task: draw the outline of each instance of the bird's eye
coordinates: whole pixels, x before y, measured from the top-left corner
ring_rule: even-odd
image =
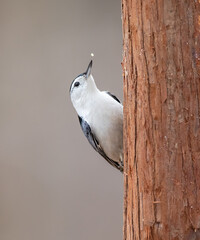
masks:
[[[79,82],[75,82],[74,86],[77,87],[81,84]]]

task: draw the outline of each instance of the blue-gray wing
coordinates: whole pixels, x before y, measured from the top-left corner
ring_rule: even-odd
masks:
[[[79,116],[78,116],[80,124],[84,134],[88,140],[89,142],[96,151],[113,166],[122,172],[123,172],[123,167],[119,165],[119,164],[108,157],[103,150],[94,134],[93,134],[89,125],[84,119]]]
[[[106,93],[118,102],[121,103],[119,99],[114,95],[107,91],[106,92]]]

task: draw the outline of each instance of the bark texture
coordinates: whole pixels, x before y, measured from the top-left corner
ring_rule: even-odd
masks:
[[[124,100],[124,146],[125,164],[124,183],[125,187],[124,200],[124,240],[138,240],[151,239],[176,240],[180,239],[189,240],[200,240],[200,77],[200,0],[122,0],[123,44]]]

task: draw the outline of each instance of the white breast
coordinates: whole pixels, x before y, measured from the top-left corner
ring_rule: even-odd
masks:
[[[85,116],[83,116],[90,126],[93,132],[97,138],[100,144],[107,156],[113,160],[118,162],[122,159],[123,155],[123,106],[105,92],[99,92],[93,99],[92,98],[90,103],[89,112],[87,112]]]

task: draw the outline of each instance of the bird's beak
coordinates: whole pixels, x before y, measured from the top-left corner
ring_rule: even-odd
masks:
[[[86,79],[88,79],[89,75],[90,77],[92,66],[92,60],[91,60],[86,71]]]

